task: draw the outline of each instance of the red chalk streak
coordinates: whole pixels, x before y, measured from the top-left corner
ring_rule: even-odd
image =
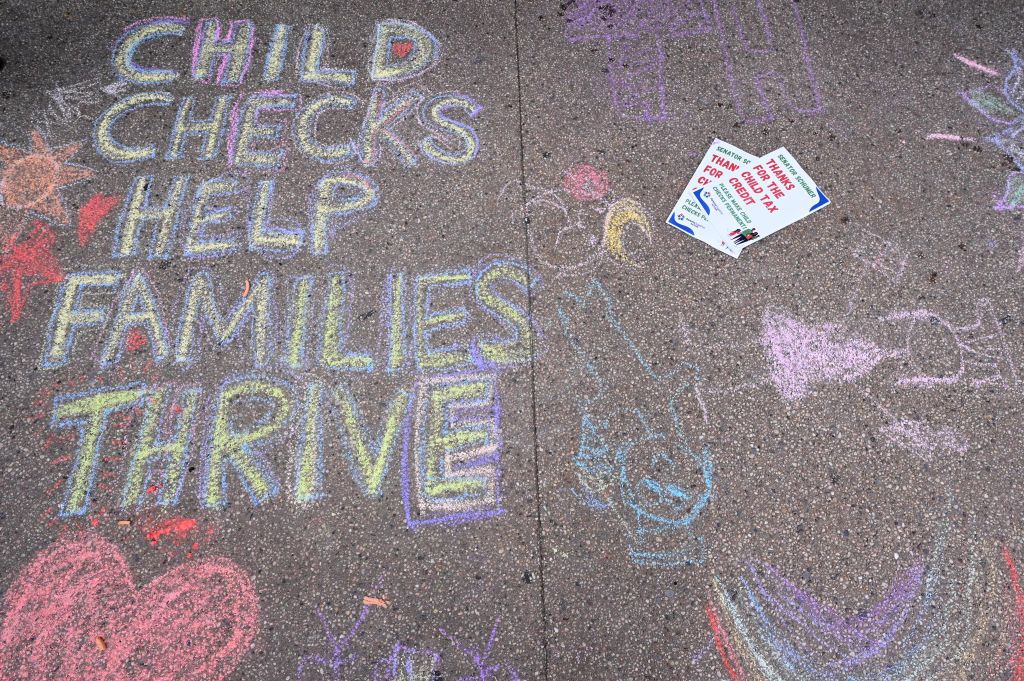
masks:
[[[122,199],[118,196],[96,193],[79,209],[77,233],[80,246],[85,246],[95,231],[99,223]]]
[[[724,666],[731,679],[735,681],[745,681],[746,677],[744,669],[735,658],[735,654],[733,650],[726,631],[721,625],[713,605],[710,600],[705,610],[711,627],[715,645]]]
[[[146,537],[153,545],[157,544],[162,537],[169,536],[176,542],[186,539],[189,533],[196,528],[197,524],[196,519],[184,518],[172,518],[163,522],[146,532]]]
[[[404,59],[409,54],[413,47],[413,42],[408,40],[404,41],[399,41],[392,44],[391,48],[393,56],[398,59]]]
[[[259,603],[251,579],[232,561],[209,559],[178,566],[138,589],[119,547],[92,532],[53,544],[22,569],[5,595],[6,614],[0,633],[0,678],[39,678],[81,681],[92,679],[153,681],[223,679],[236,668],[259,631]],[[103,637],[108,649],[98,652],[95,638]]]
[[[934,133],[930,133],[925,138],[929,140],[939,140],[959,142],[974,142],[976,139],[969,137],[964,137],[952,134]]]
[[[145,333],[138,329],[132,329],[129,333],[126,340],[125,347],[128,352],[135,352],[144,348],[148,343],[148,339]]]
[[[60,264],[52,252],[52,248],[56,242],[56,235],[42,221],[33,221],[33,230],[24,239],[14,240],[5,245],[2,257],[0,257],[0,290],[4,291],[7,297],[10,320],[12,324],[17,322],[26,303],[29,291],[34,287],[62,281],[65,277]]]
[[[996,76],[1000,75],[998,71],[990,67],[983,65],[960,54],[954,53],[953,56],[958,60],[969,67],[991,76]]]
[[[1019,630],[1018,634],[1019,640],[1017,651],[1011,660],[1014,670],[1012,680],[1017,681],[1024,681],[1024,591],[1021,586],[1018,570],[1013,558],[1008,548],[1003,546],[1003,556],[1009,570],[1011,583],[1014,594],[1016,612]]]

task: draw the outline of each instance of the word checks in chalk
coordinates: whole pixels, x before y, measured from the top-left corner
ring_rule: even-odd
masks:
[[[91,142],[101,161],[133,169],[111,234],[108,267],[61,272],[38,366],[52,372],[86,372],[88,376],[52,400],[49,427],[69,436],[59,516],[83,516],[103,507],[177,507],[188,490],[202,510],[288,501],[300,505],[348,496],[378,499],[400,486],[407,526],[469,522],[502,514],[500,487],[502,447],[500,383],[504,371],[530,363],[536,339],[526,311],[530,274],[519,261],[494,256],[472,265],[441,265],[428,272],[394,268],[371,276],[338,266],[338,232],[379,205],[380,188],[367,169],[403,170],[425,162],[453,168],[471,163],[481,148],[474,125],[482,108],[471,96],[456,92],[428,92],[421,76],[440,64],[442,45],[427,29],[411,21],[381,19],[371,40],[349,35],[339,40],[324,23],[259,25],[247,19],[155,17],[129,24],[111,48],[112,69],[121,84],[116,101],[94,117]],[[226,282],[216,266],[253,253],[275,263],[303,253],[303,267],[284,274],[268,264],[243,270]],[[327,46],[369,45],[363,69],[344,63]],[[183,264],[177,286],[149,268]],[[306,218],[295,216],[285,197],[308,195]]]
[[[140,90],[128,92],[95,118],[92,144],[103,161],[141,169],[127,193],[113,256],[124,257],[137,253],[136,234],[143,223],[157,223],[162,231],[149,249],[150,258],[169,258],[169,236],[182,221],[198,232],[238,217],[249,226],[249,250],[286,256],[305,248],[315,255],[328,255],[328,237],[347,222],[377,206],[380,190],[373,178],[358,170],[388,165],[411,168],[423,162],[462,167],[475,159],[481,147],[473,122],[484,108],[469,95],[455,92],[430,93],[412,82],[440,63],[442,48],[436,36],[414,22],[392,19],[378,21],[366,67],[366,88],[357,69],[329,65],[330,28],[318,23],[300,27],[280,23],[263,30],[247,18],[223,23],[219,18],[156,17],[130,24],[112,47],[112,69],[121,82]],[[272,225],[277,179],[297,158],[324,167],[324,175],[309,188],[308,222],[287,228]],[[223,244],[192,244],[183,249],[185,257],[212,257],[223,254]],[[208,177],[192,177],[182,172],[197,165],[217,168]]]

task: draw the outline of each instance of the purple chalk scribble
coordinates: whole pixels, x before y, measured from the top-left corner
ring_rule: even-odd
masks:
[[[710,20],[701,0],[581,0],[572,4],[566,14],[566,37],[572,43],[593,40],[606,40],[608,47],[608,77],[614,108],[628,116],[647,121],[667,119],[665,96],[665,40],[680,39],[710,33]]]
[[[932,425],[920,420],[903,418],[880,428],[880,433],[895,445],[911,452],[923,460],[930,461],[945,452],[965,454],[969,446],[967,440],[951,427],[942,425]]]
[[[894,580],[888,594],[869,608],[848,617],[832,606],[821,602],[812,595],[798,587],[773,566],[765,563],[758,565],[748,564],[751,580],[743,580],[751,604],[766,628],[771,628],[773,632],[769,638],[792,664],[805,668],[817,669],[821,675],[814,678],[832,678],[835,671],[848,674],[884,653],[903,628],[923,591],[924,564],[918,562],[904,571]]]
[[[390,654],[378,662],[374,670],[373,681],[413,681],[419,679],[430,679],[441,678],[438,668],[442,660],[441,654],[436,651],[416,648],[399,643],[395,643]]]
[[[738,0],[711,0],[716,25],[725,66],[725,75],[737,114],[746,123],[768,123],[778,116],[768,94],[770,87],[777,91],[790,110],[802,114],[814,114],[822,112],[824,108],[809,53],[806,32],[795,0],[756,0],[758,17],[741,16]],[[791,73],[795,55],[783,53],[781,49],[783,45],[799,46],[799,61],[803,68],[803,78]],[[768,4],[790,10],[792,21],[776,20],[766,8]],[[748,37],[745,26],[762,26],[762,31]],[[723,22],[722,16],[726,8],[729,18]],[[793,95],[796,89],[804,90],[800,95]],[[795,88],[797,82],[803,83],[801,88]],[[785,10],[775,10],[785,16]]]
[[[681,40],[716,32],[719,37],[726,82],[737,113],[745,123],[770,122],[777,114],[769,96],[769,89],[777,92],[792,111],[807,114],[822,112],[823,105],[808,51],[806,34],[795,0],[756,0],[756,11],[741,12],[739,0],[711,0],[711,13],[703,0],[569,0],[566,9],[566,38],[572,43],[603,39],[608,47],[607,69],[613,107],[625,116],[644,121],[666,120],[668,116],[666,101],[665,45],[667,40]],[[801,87],[795,89],[791,72],[793,63],[801,65]],[[799,55],[783,53],[783,45],[792,45]],[[760,26],[760,31],[748,35],[747,26]],[[775,14],[791,15],[785,20]],[[767,6],[782,8],[770,12]]]
[[[973,322],[959,326],[926,309],[899,311],[885,317],[885,321],[899,323],[904,329],[905,345],[895,356],[907,359],[907,374],[897,379],[896,385],[902,387],[926,387],[947,386],[962,382],[973,388],[996,386],[1007,388],[1014,386],[1018,380],[1016,369],[999,321],[990,300],[984,297],[976,302],[976,318]],[[946,344],[958,355],[957,370],[937,374],[929,373],[917,356],[918,342],[917,333],[922,330],[939,332],[946,340]]]
[[[328,644],[328,654],[309,654],[300,658],[296,673],[296,680],[303,681],[308,672],[317,672],[321,675],[329,670],[332,681],[341,681],[346,678],[369,678],[355,667],[362,660],[369,661],[373,659],[348,651],[373,609],[383,612],[377,605],[369,604],[364,601],[356,620],[342,638],[334,633],[328,620],[321,610],[316,610]],[[387,655],[372,662],[373,681],[411,681],[415,679],[453,678],[442,675],[440,668],[444,662],[444,655],[438,650],[415,647],[396,641]],[[480,650],[465,645],[441,628],[437,631],[451,643],[452,647],[468,659],[474,669],[472,674],[455,677],[455,681],[519,681],[519,674],[517,670],[504,664],[493,662],[492,655],[496,641],[500,619],[496,619],[485,646]],[[379,592],[384,582],[378,578],[374,590]]]
[[[468,676],[461,676],[456,681],[519,681],[518,671],[502,664],[493,664],[489,663],[496,640],[500,619],[496,619],[487,642],[484,648],[479,650],[462,644],[459,640],[449,634],[443,629],[439,629],[440,633],[449,640],[453,647],[458,650],[471,660],[475,668],[476,675]]]
[[[964,100],[991,123],[1001,126],[1001,130],[985,138],[1011,158],[1018,170],[1008,173],[1005,190],[1002,197],[997,197],[994,207],[997,211],[1024,210],[1024,171],[1024,146],[1020,142],[1024,129],[1024,61],[1016,50],[1008,50],[1012,65],[1000,87],[990,84],[960,93]]]
[[[357,619],[343,637],[339,638],[333,631],[328,620],[321,610],[316,611],[330,648],[330,656],[315,654],[306,655],[300,658],[296,673],[297,681],[302,681],[308,668],[319,669],[329,668],[332,674],[331,678],[335,681],[339,681],[342,677],[342,667],[352,664],[360,657],[356,654],[346,653],[349,646],[365,622],[371,610],[374,606],[364,603],[361,608]],[[383,579],[378,578],[373,589],[379,592],[383,585]]]
[[[868,340],[842,337],[840,328],[833,324],[806,324],[794,318],[784,311],[768,309],[763,316],[762,341],[769,358],[772,362],[771,379],[783,397],[788,400],[799,400],[810,394],[815,384],[832,381],[850,382],[867,373],[891,354]]]

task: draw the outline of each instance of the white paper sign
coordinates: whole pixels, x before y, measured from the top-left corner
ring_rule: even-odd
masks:
[[[744,247],[787,226],[828,205],[830,201],[789,152],[783,147],[738,170],[715,183],[701,194],[710,207],[709,224],[705,232],[713,246],[737,258]]]
[[[728,252],[718,246],[716,240],[710,238],[708,231],[711,224],[710,212],[711,207],[702,195],[711,185],[759,159],[734,146],[716,138],[709,147],[700,164],[683,191],[666,221],[670,225],[719,249]]]

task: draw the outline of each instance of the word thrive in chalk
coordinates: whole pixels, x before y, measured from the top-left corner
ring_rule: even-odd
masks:
[[[291,454],[288,496],[297,503],[313,502],[326,496],[325,468],[329,463],[346,466],[364,496],[382,498],[385,480],[398,451],[402,449],[402,489],[408,526],[460,522],[500,515],[501,412],[495,373],[479,372],[423,377],[412,386],[397,388],[380,414],[369,414],[358,403],[348,383],[311,380],[300,385],[267,375],[245,375],[229,378],[208,398],[200,386],[130,384],[61,395],[54,399],[52,427],[77,429],[79,436],[60,511],[62,517],[87,514],[96,477],[102,466],[105,438],[113,415],[141,409],[119,501],[124,510],[144,505],[150,485],[157,484],[159,506],[177,506],[191,462],[199,451],[199,505],[218,510],[230,504],[232,484],[240,484],[254,507],[281,495],[283,475],[267,455],[274,445],[290,447]]]

